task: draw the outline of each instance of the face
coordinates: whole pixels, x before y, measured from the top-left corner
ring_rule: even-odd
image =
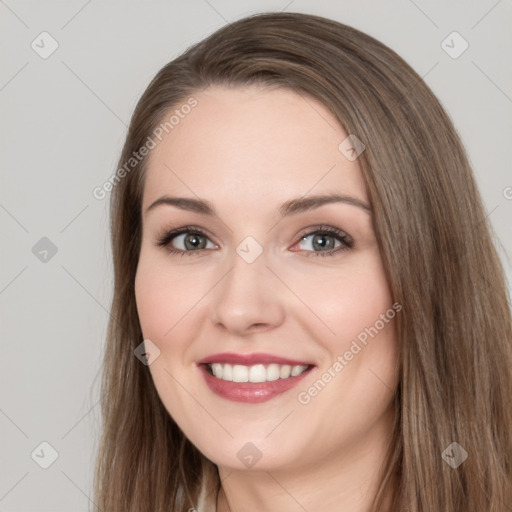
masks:
[[[344,151],[347,135],[327,108],[315,100],[287,90],[271,90],[254,86],[229,89],[214,86],[194,95],[198,103],[150,153],[143,198],[143,238],[135,285],[137,308],[144,337],[161,351],[149,367],[157,392],[170,415],[197,448],[219,466],[240,469],[298,468],[358,452],[379,437],[388,436],[393,414],[393,397],[397,384],[397,348],[394,318],[401,308],[390,295],[373,227],[364,181],[354,152]],[[317,197],[330,196],[330,201]]]

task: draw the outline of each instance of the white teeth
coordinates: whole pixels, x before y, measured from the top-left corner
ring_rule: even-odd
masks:
[[[280,373],[280,369],[279,365],[275,364],[271,364],[266,368],[266,373],[267,381],[274,381],[279,379]]]
[[[223,380],[237,382],[246,382],[259,383],[292,377],[295,377],[303,373],[309,367],[306,365],[294,365],[296,366],[287,365],[271,364],[267,365],[259,364],[251,366],[226,364],[218,363],[209,364],[209,366],[214,376]]]
[[[249,380],[249,369],[247,366],[239,365],[234,365],[233,368],[233,382],[248,382]]]
[[[291,366],[289,365],[282,365],[280,371],[280,378],[286,378],[290,377],[291,370]]]
[[[292,377],[300,375],[304,370],[307,367],[301,366],[293,366],[291,369],[291,375]]]
[[[228,381],[232,381],[233,379],[233,375],[232,366],[230,365],[218,365],[222,367],[222,374],[221,378],[224,380]],[[219,375],[215,375],[218,376],[219,378]]]
[[[251,366],[249,370],[249,381],[254,383],[261,382],[265,382],[266,380],[266,372],[265,367],[262,363],[257,365]]]
[[[218,363],[214,363],[213,365],[212,363],[212,371],[215,376],[219,378],[222,378],[223,376],[223,365]]]

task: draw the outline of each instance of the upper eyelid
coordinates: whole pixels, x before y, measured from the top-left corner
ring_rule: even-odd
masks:
[[[164,229],[161,234],[157,235],[157,242],[160,243],[163,239],[170,238],[169,241],[183,234],[196,233],[206,237],[211,241],[212,235],[209,234],[208,231],[198,226],[183,226],[178,228],[168,229]]]

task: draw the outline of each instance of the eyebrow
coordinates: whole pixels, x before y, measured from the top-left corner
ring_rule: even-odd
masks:
[[[328,194],[326,195],[317,195],[292,199],[284,203],[279,207],[278,212],[281,217],[284,217],[297,214],[315,209],[327,204],[338,203],[345,203],[359,208],[367,212],[373,211],[368,204],[361,200],[350,196],[337,194]],[[165,205],[173,206],[183,210],[209,216],[217,216],[215,208],[209,201],[205,200],[191,198],[162,196],[151,204],[146,210],[146,214],[158,206]]]

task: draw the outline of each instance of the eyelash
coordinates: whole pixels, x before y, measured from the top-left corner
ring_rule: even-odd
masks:
[[[300,235],[299,240],[297,243],[310,236],[315,234],[332,236],[342,243],[342,246],[326,251],[301,251],[308,253],[307,257],[311,257],[322,256],[320,257],[332,256],[341,251],[345,251],[353,248],[354,242],[351,237],[344,232],[331,226],[323,225],[308,228],[311,230]],[[172,247],[170,244],[173,239],[182,234],[196,234],[209,238],[209,236],[203,229],[196,226],[185,226],[180,228],[166,232],[158,240],[155,245],[159,247],[164,247],[168,253],[183,256],[197,254],[209,249],[190,250],[186,251]]]

